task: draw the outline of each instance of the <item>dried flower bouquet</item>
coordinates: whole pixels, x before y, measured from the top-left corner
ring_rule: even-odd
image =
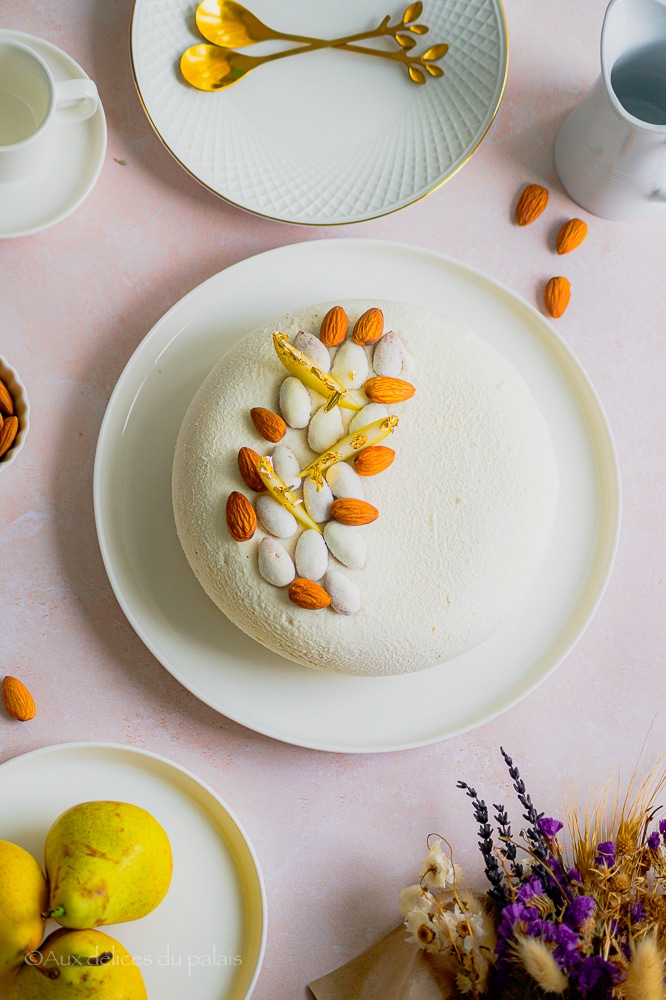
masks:
[[[432,841],[421,870],[419,883],[402,890],[400,907],[410,938],[438,962],[445,961],[453,972],[459,993],[472,998],[492,997],[498,1000],[523,1000],[557,996],[573,1000],[666,1000],[664,983],[666,948],[666,819],[657,820],[656,797],[666,782],[666,772],[653,774],[632,794],[633,780],[623,801],[616,800],[609,823],[605,820],[605,800],[588,804],[581,822],[574,811],[568,819],[571,847],[567,852],[557,839],[565,824],[538,812],[512,759],[502,750],[527,825],[515,840],[504,805],[493,805],[497,842],[493,838],[487,805],[465,781],[457,784],[472,800],[489,890],[482,896],[461,888],[461,869],[452,862],[450,846],[444,852],[440,838]]]

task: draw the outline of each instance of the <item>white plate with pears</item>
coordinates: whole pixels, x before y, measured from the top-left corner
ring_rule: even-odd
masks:
[[[263,959],[266,931],[265,897],[262,876],[254,853],[240,824],[215,792],[186,770],[160,756],[129,747],[111,744],[75,743],[43,748],[0,765],[0,800],[3,804],[0,838],[21,846],[43,864],[45,838],[51,826],[64,811],[81,802],[108,800],[131,803],[147,811],[167,832],[173,857],[173,876],[165,899],[143,918],[97,928],[124,947],[131,957],[131,964],[140,970],[149,1000],[180,1000],[189,994],[199,1000],[244,1000],[251,995]],[[44,1000],[60,996],[52,982],[36,970],[25,969],[20,976],[36,975],[44,990]],[[59,926],[49,920],[46,935]],[[75,990],[65,994],[76,1000]]]
[[[197,0],[135,0],[132,18],[131,53],[136,86],[149,119],[165,145],[182,166],[217,196],[259,215],[301,225],[329,225],[356,222],[385,215],[422,198],[456,173],[479,146],[499,107],[506,79],[508,50],[506,25],[501,0],[427,0],[423,4],[400,0],[337,0],[336,4],[293,0],[249,0],[243,5],[206,0],[207,18],[198,17]],[[187,49],[221,53],[209,43],[231,46],[244,65],[234,67],[217,93],[194,89],[183,76],[181,58]],[[315,42],[352,36],[362,52],[338,45],[323,47]],[[314,45],[295,44],[293,35],[306,36]],[[411,67],[420,83],[409,72],[409,59],[425,59]],[[269,56],[271,63],[246,67]],[[278,52],[290,52],[290,58],[274,59]]]

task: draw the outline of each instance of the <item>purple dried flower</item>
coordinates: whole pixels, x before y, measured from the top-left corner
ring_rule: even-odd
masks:
[[[645,912],[643,907],[640,903],[636,903],[631,905],[629,910],[632,922],[638,923],[642,922],[645,918]]]
[[[647,846],[652,850],[657,850],[659,847],[661,838],[659,832],[655,831],[648,838],[647,842]]]
[[[597,845],[597,855],[595,861],[596,867],[611,867],[615,864],[616,856],[616,847],[615,842],[611,841],[603,842]]]
[[[529,880],[524,883],[517,892],[516,898],[518,902],[523,902],[537,895],[541,895],[545,892],[543,883],[541,879],[535,876],[531,876]]]
[[[599,956],[588,956],[572,969],[569,974],[570,981],[585,998],[594,989],[594,998],[611,997],[610,990],[619,981],[621,974],[613,964]]]
[[[571,882],[582,884],[582,877],[580,873],[574,868],[570,868],[568,871],[568,877]]]
[[[659,822],[659,832],[664,838],[666,842],[666,819],[664,819]]]
[[[555,945],[552,954],[559,967],[563,969],[577,963],[579,956],[579,938],[575,931],[564,924],[554,923],[548,920],[538,919],[528,925],[527,932],[530,936],[538,936],[548,943]]]
[[[564,919],[570,925],[577,928],[586,920],[591,917],[596,907],[596,901],[591,897],[585,895],[574,898],[567,908]]]
[[[547,817],[543,817],[539,819],[537,823],[539,831],[546,837],[553,840],[563,828],[563,823],[556,819]]]

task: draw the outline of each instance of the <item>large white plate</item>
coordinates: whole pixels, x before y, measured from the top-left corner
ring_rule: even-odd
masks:
[[[198,0],[135,0],[130,38],[136,86],[151,124],[174,157],[211,191],[252,212],[291,223],[320,225],[349,223],[384,215],[419,199],[451,177],[475,151],[492,122],[503,93],[507,69],[507,36],[501,0],[427,0],[421,20],[431,28],[414,52],[440,41],[450,43],[449,51],[440,64],[446,74],[419,87],[409,80],[405,68],[384,60],[330,49],[295,56],[258,67],[228,90],[206,94],[189,86],[180,75],[179,60],[186,47],[203,41],[193,20]],[[334,3],[313,3],[308,0],[247,0],[253,12],[274,29],[329,39],[375,28],[390,9],[392,22],[399,21],[408,0],[386,5],[385,0],[338,0]],[[286,46],[273,41],[242,50],[252,56]]]
[[[54,146],[51,155],[27,177],[17,181],[0,184],[0,239],[27,236],[46,229],[67,217],[83,202],[95,185],[103,165],[107,142],[107,132],[105,114],[100,101],[94,114],[87,120],[55,129]],[[42,56],[51,70],[55,79],[87,78],[87,74],[73,58],[50,42],[27,33],[0,28],[0,39],[10,39],[21,42]]]
[[[199,698],[244,725],[283,740],[308,747],[353,752],[392,750],[431,743],[481,724],[521,699],[561,661],[585,629],[603,592],[614,557],[620,520],[619,477],[612,438],[597,395],[571,352],[544,318],[509,290],[467,266],[429,251],[371,240],[329,240],[292,245],[248,259],[210,278],[175,305],[154,327],[131,358],[111,398],[100,434],[95,465],[94,498],[98,537],[109,577],[122,608],[137,632],[165,667]],[[561,476],[561,493],[553,541],[538,580],[519,609],[488,641],[450,663],[403,677],[365,678],[322,673],[293,664],[271,653],[236,629],[205,595],[188,566],[177,539],[171,505],[171,465],[177,434],[189,401],[219,356],[244,333],[290,310],[316,302],[355,297],[402,300],[462,319],[517,365],[531,387],[550,427]]]
[[[79,802],[101,799],[131,802],[149,810],[162,825],[170,838],[174,862],[173,880],[163,904],[141,920],[100,928],[125,945],[141,969],[150,999],[181,1000],[188,995],[199,1000],[244,1000],[251,995],[262,961],[267,931],[263,881],[255,854],[236,818],[216,793],[183,767],[146,751],[112,744],[74,743],[43,748],[0,765],[0,838],[20,844],[43,864],[45,833],[63,810]],[[58,926],[51,921],[48,931]]]

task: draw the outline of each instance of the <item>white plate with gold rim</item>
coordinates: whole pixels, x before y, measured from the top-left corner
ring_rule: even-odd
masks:
[[[174,864],[172,883],[162,904],[141,920],[101,928],[127,948],[143,975],[149,997],[164,1000],[180,1000],[189,994],[199,1000],[248,1000],[256,983],[264,953],[266,934],[266,910],[264,886],[257,859],[241,825],[220,797],[192,773],[159,755],[131,747],[100,743],[72,743],[45,747],[0,764],[0,839],[13,841],[32,853],[43,866],[44,841],[49,827],[64,810],[80,802],[101,799],[131,802],[148,810],[165,829],[171,842]],[[58,926],[51,921],[46,932]]]
[[[373,240],[325,240],[292,245],[255,256],[220,272],[185,296],[154,326],[129,361],[113,393],[100,432],[95,464],[94,499],[98,539],[111,584],[129,621],[160,662],[196,696],[219,711],[252,729],[297,745],[343,752],[377,752],[426,745],[480,725],[520,700],[557,666],[584,632],[602,596],[613,563],[620,523],[619,473],[612,436],[596,393],[571,351],[542,315],[505,287],[472,268],[431,251]],[[236,629],[210,601],[192,574],[177,538],[171,504],[171,470],[176,438],[185,412],[198,387],[223,352],[243,334],[291,310],[317,302],[357,298],[395,299],[399,290],[401,300],[464,321],[516,365],[538,401],[550,428],[561,477],[561,490],[554,534],[541,574],[520,606],[493,636],[465,655],[426,671],[395,677],[356,677],[313,671],[275,655]]]
[[[448,42],[450,49],[440,63],[445,75],[420,86],[411,82],[404,68],[386,60],[330,49],[302,54],[259,67],[231,87],[216,93],[204,93],[189,86],[180,75],[179,62],[184,49],[203,41],[194,20],[198,0],[134,0],[130,46],[135,80],[144,108],[158,135],[180,164],[210,190],[238,206],[267,217],[297,224],[324,225],[350,223],[382,216],[414,202],[445,182],[467,161],[484,137],[499,107],[507,74],[507,33],[501,0],[427,0],[420,20],[431,28],[413,51],[418,52],[435,43]],[[385,0],[339,0],[334,4],[309,3],[304,0],[284,0],[277,6],[269,0],[248,0],[247,6],[273,29],[320,38],[333,38],[375,28],[388,12]],[[275,50],[291,43],[264,42],[242,50],[252,56]],[[398,0],[390,9],[392,23],[400,19],[408,1]]]

